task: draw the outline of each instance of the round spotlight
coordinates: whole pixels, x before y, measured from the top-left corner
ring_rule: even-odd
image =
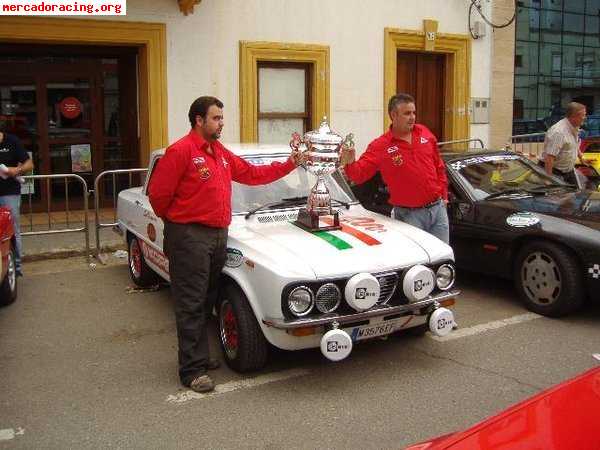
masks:
[[[334,311],[339,305],[341,301],[341,292],[337,285],[333,283],[326,283],[319,288],[316,294],[316,298],[315,305],[318,310],[323,313],[328,313]]]
[[[442,264],[437,270],[436,277],[436,281],[437,287],[441,290],[446,290],[450,289],[453,285],[455,281],[455,270],[453,266],[449,264]]]
[[[300,317],[304,316],[310,313],[314,305],[314,296],[312,292],[308,287],[304,286],[300,286],[293,289],[290,293],[288,297],[288,308],[295,316]]]

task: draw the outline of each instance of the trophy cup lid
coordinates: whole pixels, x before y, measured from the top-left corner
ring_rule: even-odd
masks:
[[[331,130],[327,121],[327,117],[323,117],[323,120],[322,120],[318,130],[312,131],[305,133],[305,140],[313,144],[327,144],[340,145],[343,139],[342,137]]]

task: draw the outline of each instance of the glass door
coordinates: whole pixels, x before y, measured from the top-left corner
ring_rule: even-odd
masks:
[[[58,76],[50,78],[45,81],[45,99],[47,126],[48,173],[57,174],[65,174],[74,173],[85,179],[89,190],[93,188],[94,176],[102,159],[98,153],[102,151],[97,139],[99,124],[97,110],[98,106],[94,101],[95,96],[93,78],[89,76]],[[57,206],[66,201],[67,194],[71,205],[76,205],[81,202],[83,192],[81,183],[71,180],[67,182],[63,179],[54,179],[51,183],[52,204]]]

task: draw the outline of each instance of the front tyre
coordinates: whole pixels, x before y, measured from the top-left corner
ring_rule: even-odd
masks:
[[[8,305],[14,302],[17,297],[17,281],[15,257],[15,250],[13,246],[11,246],[8,257],[7,265],[8,265],[6,276],[0,285],[0,306]]]
[[[159,277],[146,263],[138,238],[131,236],[128,243],[128,263],[130,277],[135,284],[140,287],[147,287],[156,285],[159,281]]]
[[[556,317],[567,315],[580,307],[584,300],[584,291],[581,276],[581,270],[575,257],[563,247],[551,242],[540,241],[530,243],[523,247],[517,256],[514,275],[516,287],[522,300],[528,309],[543,316]]]
[[[239,372],[246,372],[260,369],[266,364],[268,353],[268,344],[244,294],[236,287],[228,284],[222,289],[218,309],[218,320],[220,343],[227,366]]]

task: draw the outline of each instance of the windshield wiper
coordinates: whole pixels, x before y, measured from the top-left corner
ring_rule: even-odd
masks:
[[[265,209],[269,209],[274,207],[290,205],[295,203],[302,202],[307,200],[306,196],[302,197],[298,197],[284,198],[279,201],[273,202],[268,203],[255,208],[251,210],[245,215],[245,219],[247,219],[257,212]]]
[[[307,201],[308,197],[306,196],[296,196],[298,197],[282,198],[281,201],[286,202],[306,201]]]
[[[537,186],[539,187],[529,189],[528,192],[540,193],[544,193],[546,194],[550,192],[548,191],[555,191],[567,189],[578,188],[575,186],[570,184],[566,185],[562,185],[554,184],[556,185],[541,186]]]
[[[335,202],[343,206],[348,210],[350,208],[350,204],[347,202],[331,198],[332,202]]]

